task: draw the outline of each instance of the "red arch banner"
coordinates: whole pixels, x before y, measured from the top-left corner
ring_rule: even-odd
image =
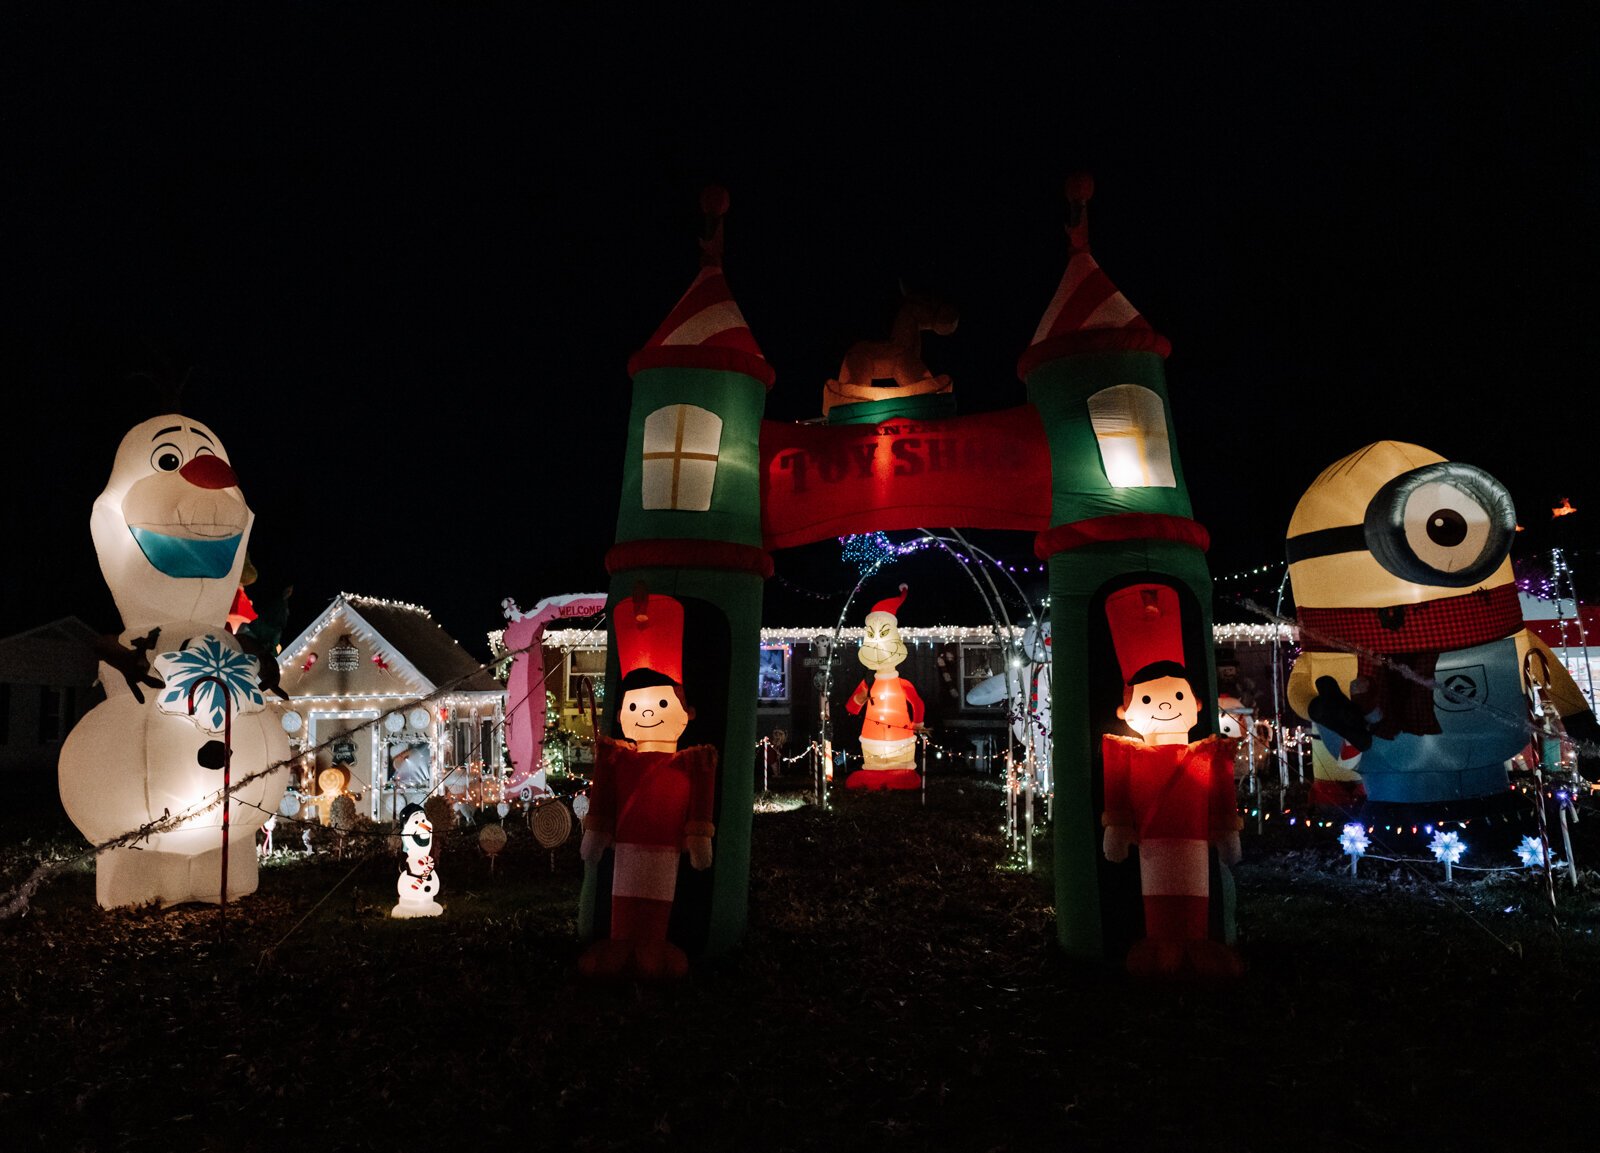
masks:
[[[874,425],[815,425],[763,421],[760,440],[763,540],[768,549],[797,546],[830,537],[928,526],[1010,529],[1039,533],[1050,525],[1052,467],[1041,417],[1031,404],[1007,410],[934,420],[890,419]]]

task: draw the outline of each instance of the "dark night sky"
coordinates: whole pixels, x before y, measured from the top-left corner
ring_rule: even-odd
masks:
[[[698,188],[715,179],[732,189],[726,268],[733,291],[778,376],[767,416],[809,418],[849,342],[886,333],[902,276],[959,304],[961,328],[924,346],[933,369],[952,373],[964,412],[1022,403],[1014,368],[1065,266],[1060,182],[1075,167],[1094,171],[1093,249],[1113,280],[1175,347],[1166,369],[1190,492],[1219,575],[1278,559],[1293,502],[1324,465],[1374,439],[1407,439],[1490,470],[1511,488],[1534,553],[1557,533],[1545,510],[1565,495],[1584,511],[1559,526],[1586,589],[1595,590],[1593,443],[1600,183],[1595,9],[1507,3],[1435,6],[1051,5],[1049,14],[1001,18],[971,5],[925,6],[869,17],[816,4],[745,28],[698,8],[672,17],[405,2],[358,6],[9,6],[0,43],[5,169],[11,404],[9,566],[0,635],[75,612],[106,632],[118,626],[95,565],[87,520],[121,434],[160,403],[146,376],[188,379],[184,407],[223,436],[258,519],[251,550],[265,589],[295,584],[294,633],[340,589],[422,603],[471,649],[499,622],[499,601],[600,588],[618,497],[629,353],[643,343],[695,274]],[[819,621],[835,611],[792,590],[846,588],[853,578],[829,543],[779,555],[768,620]],[[996,535],[987,543],[1019,561],[1030,558],[1027,538]]]

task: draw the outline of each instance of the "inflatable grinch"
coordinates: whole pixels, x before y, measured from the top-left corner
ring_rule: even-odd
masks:
[[[897,614],[905,599],[908,585],[900,584],[898,596],[878,601],[867,615],[858,658],[873,673],[871,681],[862,680],[846,704],[851,715],[863,715],[861,738],[863,768],[849,777],[845,785],[852,789],[915,789],[921,784],[915,765],[916,743],[925,712],[924,702],[911,682],[898,676],[898,668],[908,655],[897,626]]]

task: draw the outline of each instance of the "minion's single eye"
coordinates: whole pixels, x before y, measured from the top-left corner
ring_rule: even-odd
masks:
[[[1148,694],[1141,697],[1142,703],[1147,705],[1151,703],[1151,698]]]
[[[1509,494],[1495,478],[1470,465],[1445,462],[1403,473],[1379,490],[1369,506],[1362,527],[1370,549],[1383,568],[1407,581],[1449,587],[1466,587],[1487,578],[1507,555],[1515,528],[1515,511]]]
[[[169,443],[164,443],[157,446],[152,452],[150,460],[153,467],[164,472],[175,472],[184,464],[184,458],[180,449]]]

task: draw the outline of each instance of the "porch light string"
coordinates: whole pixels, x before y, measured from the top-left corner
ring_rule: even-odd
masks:
[[[308,753],[314,754],[330,747],[349,733],[333,737],[285,760],[275,762],[233,781],[229,787],[174,814],[165,808],[162,816],[102,842],[91,845],[73,855],[41,863],[0,899],[0,923],[8,920],[26,910],[31,898],[45,881],[74,866],[114,848],[134,847],[152,835],[171,831],[185,822],[218,808],[239,790],[278,771],[292,766]],[[493,667],[489,664],[482,664],[403,706],[407,710],[447,694],[472,677]],[[356,727],[357,732],[380,722],[381,717]],[[530,646],[504,654],[512,656],[531,650]],[[250,803],[231,798],[241,805]]]

